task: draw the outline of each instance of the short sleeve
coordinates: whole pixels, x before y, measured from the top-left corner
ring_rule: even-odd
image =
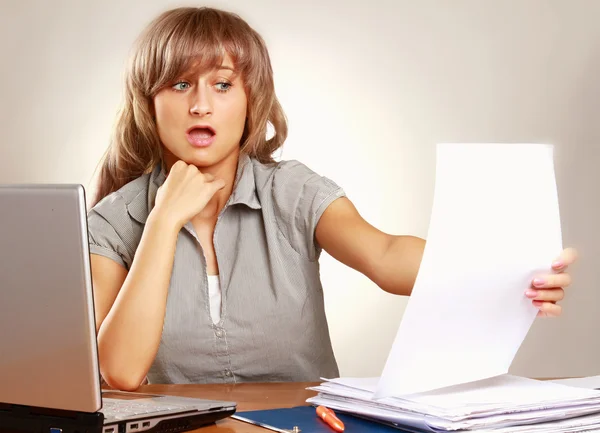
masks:
[[[284,161],[279,163],[273,176],[272,193],[277,221],[280,229],[292,247],[301,255],[313,261],[319,258],[320,249],[315,239],[315,233],[317,225],[323,213],[332,202],[338,198],[345,196],[343,189],[331,180],[316,173],[303,164],[297,161]]]
[[[133,258],[130,242],[128,242],[132,237],[131,223],[124,200],[117,194],[114,193],[104,199],[88,212],[88,225],[89,247],[91,254],[97,254],[113,260],[127,269],[130,268]]]

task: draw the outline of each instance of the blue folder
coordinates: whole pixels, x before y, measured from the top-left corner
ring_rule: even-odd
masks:
[[[250,422],[262,424],[291,432],[296,425],[302,433],[334,433],[334,430],[317,416],[315,407],[309,406],[298,406],[300,407],[266,410],[237,412],[232,418],[237,419],[244,418]],[[345,427],[344,433],[411,433],[410,431],[397,428],[372,421],[341,413],[336,411],[336,416],[344,423]],[[266,433],[270,430],[265,430]]]

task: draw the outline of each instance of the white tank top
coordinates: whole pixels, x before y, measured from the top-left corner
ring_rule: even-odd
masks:
[[[221,291],[219,279],[219,275],[208,275],[208,283],[210,306],[210,312],[212,321],[215,325],[220,321],[221,305]]]

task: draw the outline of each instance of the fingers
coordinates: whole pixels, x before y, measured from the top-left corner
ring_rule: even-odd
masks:
[[[215,181],[217,189],[219,190],[225,187],[226,183],[225,180],[221,179],[218,179]]]
[[[549,302],[533,301],[534,306],[539,307],[538,317],[557,317],[561,315],[562,311],[562,306]]]
[[[539,309],[538,317],[556,317],[561,315],[563,308],[555,303],[564,299],[565,293],[564,288],[571,284],[571,276],[565,270],[576,261],[578,255],[576,250],[572,248],[565,248],[552,264],[552,270],[557,273],[537,277],[533,279],[531,288],[526,291],[526,296],[531,299],[534,306]]]
[[[543,290],[530,289],[526,291],[526,296],[531,299],[538,301],[556,302],[560,301],[564,299],[564,290],[560,288],[555,288],[557,289]]]
[[[188,181],[198,181],[204,186],[208,187],[206,191],[210,199],[214,194],[225,186],[225,182],[223,179],[217,178],[212,174],[208,173],[202,173],[197,167],[193,165],[189,165],[188,172]]]
[[[176,170],[174,171],[179,171],[188,167],[188,164],[181,160],[177,160],[172,166],[170,171]]]
[[[225,181],[222,179],[216,179],[216,180],[209,182],[207,182],[207,185],[209,185],[212,192],[211,196],[221,189],[225,186]]]
[[[565,294],[564,287],[568,287],[571,283],[571,276],[566,273],[560,273],[558,274],[552,274],[534,278],[532,285],[525,293],[528,298],[532,299],[533,305],[539,309],[538,317],[556,317],[561,315],[563,308],[555,303],[564,299]]]
[[[178,160],[178,161],[174,163],[169,172],[169,177],[187,183],[193,180],[197,180],[198,177],[202,179],[205,182],[211,182],[215,180],[215,176],[209,173],[204,173],[196,166],[192,164],[188,164],[182,160]]]
[[[570,274],[564,273],[559,274],[553,274],[537,277],[533,279],[532,284],[534,288],[539,289],[548,288],[567,287],[572,283]]]
[[[199,176],[199,173],[201,176],[201,173],[199,169],[194,165],[191,164],[187,166],[186,173],[186,180],[188,181],[193,179]]]
[[[556,271],[560,271],[566,268],[577,260],[577,255],[578,257],[577,251],[573,248],[565,248],[562,252],[558,258],[552,263],[552,269]]]

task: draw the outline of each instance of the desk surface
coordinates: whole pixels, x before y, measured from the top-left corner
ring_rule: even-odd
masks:
[[[308,398],[314,396],[315,392],[306,390],[307,387],[317,385],[317,383],[248,383],[232,385],[143,385],[137,392],[157,393],[170,395],[231,401],[238,402],[237,410],[241,411],[291,407],[305,405]],[[267,433],[269,430],[231,419],[225,419],[213,425],[204,427],[194,431],[200,433]]]

